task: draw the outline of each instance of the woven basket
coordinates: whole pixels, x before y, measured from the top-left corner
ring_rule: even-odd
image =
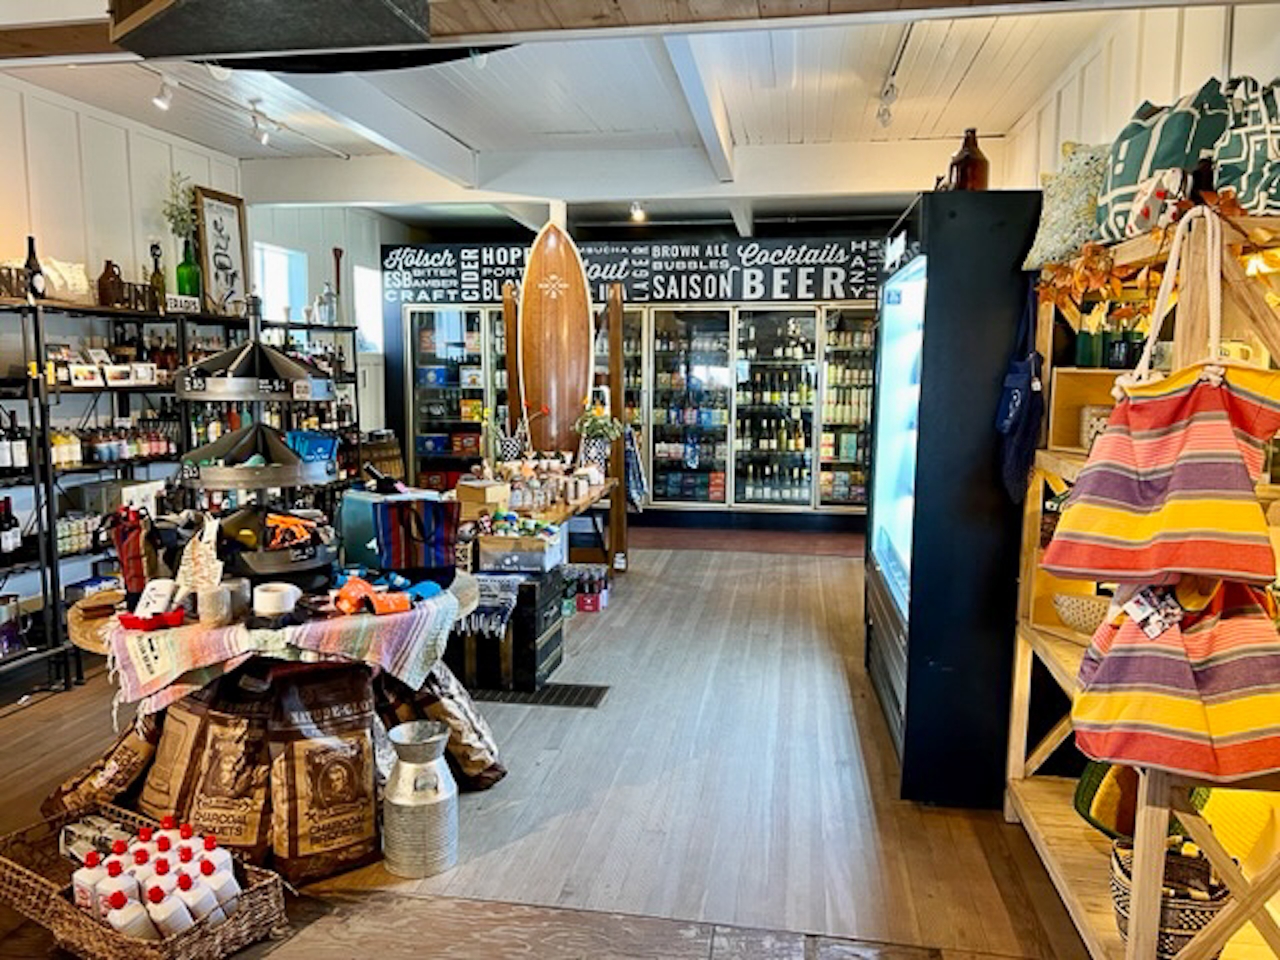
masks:
[[[125,592],[117,590],[104,590],[79,600],[67,612],[68,636],[72,643],[86,651],[103,655],[107,653],[106,633],[113,620],[110,610],[106,615],[101,615],[105,608],[123,604],[125,599]]]
[[[253,943],[283,933],[287,926],[281,878],[277,874],[236,861],[236,876],[243,888],[236,913],[221,925],[212,928],[204,920],[187,930],[160,941],[128,938],[76,907],[71,899],[70,885],[74,864],[59,854],[59,838],[62,826],[95,812],[134,830],[142,826],[154,826],[154,822],[118,807],[103,805],[63,814],[0,838],[0,902],[51,931],[58,947],[87,960],[220,960]]]
[[[1156,955],[1159,960],[1172,960],[1224,907],[1230,896],[1226,886],[1215,879],[1210,864],[1202,855],[1190,856],[1174,851],[1166,853]],[[1118,840],[1113,843],[1111,860],[1110,885],[1117,923],[1122,939],[1127,942],[1128,938],[1133,852],[1131,841]],[[1190,891],[1196,891],[1200,896],[1193,897]]]
[[[1060,593],[1053,595],[1052,600],[1056,612],[1061,621],[1072,630],[1086,637],[1091,637],[1106,618],[1110,603],[1110,597]]]

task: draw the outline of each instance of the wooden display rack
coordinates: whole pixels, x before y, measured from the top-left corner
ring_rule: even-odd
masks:
[[[1047,388],[1047,448],[1038,450],[1025,507],[1007,769],[1006,820],[1022,823],[1094,960],[1151,960],[1155,955],[1167,817],[1173,811],[1231,889],[1233,898],[1208,928],[1178,954],[1180,960],[1207,960],[1221,949],[1224,960],[1249,960],[1280,955],[1280,927],[1266,910],[1266,901],[1280,890],[1280,859],[1248,882],[1213,834],[1210,826],[1188,803],[1189,790],[1209,784],[1156,771],[1140,769],[1140,791],[1135,842],[1130,939],[1126,946],[1118,931],[1109,887],[1110,841],[1075,813],[1075,781],[1037,773],[1071,734],[1070,716],[1064,716],[1037,745],[1028,743],[1032,669],[1038,659],[1068,697],[1073,698],[1088,639],[1060,622],[1052,603],[1053,593],[1096,593],[1096,584],[1056,578],[1040,569],[1043,487],[1058,491],[1076,480],[1086,460],[1078,439],[1079,410],[1084,403],[1107,404],[1117,371],[1051,367],[1055,305],[1042,297],[1038,311],[1037,347],[1046,359],[1043,381]],[[1244,269],[1234,256],[1224,255],[1224,309],[1236,309],[1275,358],[1280,356],[1280,318],[1270,311],[1261,316],[1256,293],[1246,294]],[[1117,264],[1162,263],[1165,246],[1150,235],[1119,244],[1113,253]],[[1240,218],[1231,222],[1247,230],[1262,228],[1280,237],[1280,218]],[[1175,340],[1175,367],[1195,360],[1184,345],[1203,333],[1180,330]],[[1280,791],[1280,777],[1270,776],[1231,785],[1233,789]],[[1203,228],[1192,231],[1188,256],[1193,264],[1204,262]],[[1280,499],[1280,492],[1266,484],[1258,489],[1262,499]],[[1239,235],[1229,225],[1224,231],[1226,243],[1238,242]],[[1194,304],[1196,294],[1190,289],[1183,295]]]

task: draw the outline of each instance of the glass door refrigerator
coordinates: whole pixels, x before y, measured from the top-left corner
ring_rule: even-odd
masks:
[[[815,339],[817,311],[806,308],[741,309],[737,312],[735,366],[734,505],[806,508],[812,506],[814,414],[818,383]]]
[[[432,489],[447,490],[482,457],[481,434],[486,392],[483,358],[484,312],[478,309],[435,307],[408,310],[409,353],[413,363],[413,385],[409,401],[409,419],[413,433],[415,470],[413,478],[417,485]]]
[[[730,359],[730,311],[726,309],[665,308],[652,310],[651,331],[651,498],[654,503],[717,506],[727,504],[726,476],[729,462],[729,439],[732,398]]]
[[[901,795],[904,799],[961,807],[998,807],[1002,800],[1014,640],[1021,514],[1001,482],[999,437],[993,422],[1028,287],[1020,266],[1035,233],[1040,205],[1039,192],[943,192],[920,196],[886,243],[886,268],[892,275],[882,284],[875,383],[866,592],[867,667],[901,757]]]
[[[875,307],[869,305],[865,307],[834,307],[825,309],[820,424],[818,502],[820,507],[864,511],[867,503],[867,473],[870,461],[869,437],[874,380],[874,358],[876,334]]]
[[[508,387],[507,349],[505,324],[501,308],[483,310],[488,340],[485,351],[488,361],[486,407],[491,410],[495,421],[505,431],[512,429],[509,421],[510,401]]]
[[[644,315],[643,308],[623,308],[623,374],[624,410],[612,412],[624,425],[631,426],[637,433],[638,442],[642,442],[645,407],[644,398],[643,353],[644,335],[643,327]],[[603,324],[606,312],[602,307],[597,313],[597,327],[595,349],[595,386],[607,385],[610,372],[607,331]]]

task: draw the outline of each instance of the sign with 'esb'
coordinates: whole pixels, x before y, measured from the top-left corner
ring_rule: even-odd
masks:
[[[681,303],[755,301],[839,301],[877,298],[881,247],[880,239],[869,236],[856,238],[629,241],[588,242],[579,244],[593,301],[604,302],[609,283],[622,283],[627,303]],[[505,281],[520,282],[530,247],[518,244],[425,244],[382,247],[383,291],[386,304],[499,303]]]

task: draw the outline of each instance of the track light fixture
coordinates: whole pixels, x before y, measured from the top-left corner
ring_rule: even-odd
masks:
[[[887,128],[892,124],[892,112],[889,106],[882,102],[877,110],[876,117],[882,127]]]
[[[642,204],[638,201],[632,201],[630,208],[630,219],[634,222],[639,223],[647,221],[647,214]]]
[[[171,106],[173,97],[173,92],[172,88],[167,80],[162,79],[159,90],[151,100],[155,107],[163,111],[169,110]]]

